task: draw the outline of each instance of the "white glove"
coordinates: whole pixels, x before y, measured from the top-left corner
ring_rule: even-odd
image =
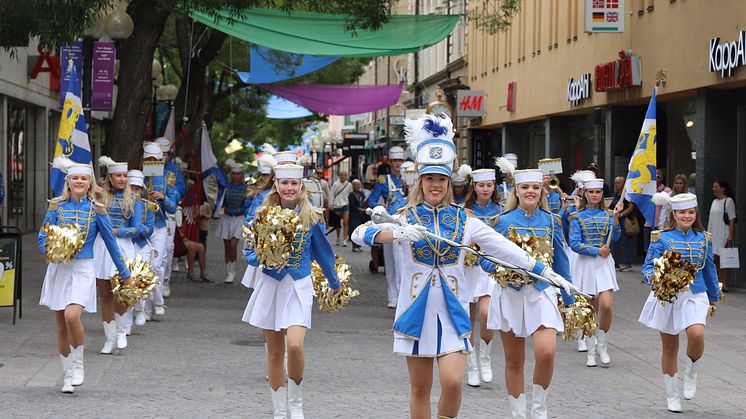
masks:
[[[387,222],[386,220],[389,216],[387,209],[383,206],[379,205],[372,209],[370,215],[371,215],[371,219],[375,224],[379,224]]]
[[[566,292],[566,293],[571,295],[578,290],[575,286],[560,275],[548,268],[544,273],[543,277],[544,276],[551,280],[556,284],[562,287]]]
[[[427,231],[426,227],[419,225],[406,225],[404,226],[394,226],[392,231],[394,238],[394,242],[411,241],[409,242],[417,241],[423,239],[425,230]]]

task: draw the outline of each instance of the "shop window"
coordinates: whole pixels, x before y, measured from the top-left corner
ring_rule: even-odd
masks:
[[[26,149],[28,137],[27,122],[27,111],[25,107],[15,105],[11,103],[8,108],[8,127],[7,148],[8,152],[7,161],[7,199],[8,224],[24,229],[25,225],[24,221],[25,219],[24,214],[26,210],[24,197],[27,191],[26,172],[27,149]]]

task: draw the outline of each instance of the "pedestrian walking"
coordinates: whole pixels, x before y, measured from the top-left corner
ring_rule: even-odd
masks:
[[[322,215],[308,200],[303,181],[303,166],[290,164],[275,166],[276,185],[265,199],[263,205],[280,207],[297,211],[303,228],[295,236],[287,264],[281,269],[262,268],[257,274],[255,287],[241,320],[262,329],[267,346],[267,368],[275,417],[285,417],[287,404],[290,418],[303,418],[302,402],[304,367],[304,340],[306,332],[311,326],[311,316],[313,301],[313,285],[311,279],[311,261],[316,260],[324,273],[330,288],[340,290],[341,284],[335,270],[335,259],[333,249],[326,238]],[[263,250],[248,246],[246,253],[246,261],[256,265],[257,254]],[[285,388],[284,356],[287,348],[287,368],[288,382]]]
[[[352,185],[348,180],[348,173],[345,171],[340,171],[338,180],[334,182],[331,188],[331,202],[332,210],[340,219],[342,228],[336,230],[336,245],[339,246],[341,241],[343,247],[347,247],[347,237],[349,237],[349,222],[350,214],[349,195],[352,191]],[[342,239],[340,240],[340,235],[342,235]]]
[[[736,205],[732,195],[729,185],[726,181],[718,179],[713,184],[713,189],[714,199],[710,208],[708,223],[708,231],[712,234],[713,252],[719,280],[722,285],[723,292],[729,292],[729,270],[720,268],[720,257],[723,248],[733,247],[736,219]]]
[[[693,281],[688,287],[680,292],[672,303],[659,301],[652,290],[643,307],[639,320],[643,324],[660,332],[662,347],[661,366],[666,391],[667,407],[670,412],[682,412],[679,387],[678,362],[679,334],[685,330],[687,338],[683,396],[688,400],[694,398],[697,388],[697,375],[701,365],[701,358],[704,352],[704,330],[710,306],[716,304],[720,296],[716,266],[713,260],[714,243],[712,235],[704,230],[701,223],[696,195],[685,193],[670,197],[665,192],[656,194],[659,200],[667,200],[672,209],[662,231],[654,231],[642,271],[644,280],[650,284],[655,272],[655,260],[663,256],[665,251],[675,251],[681,255],[681,260],[691,263],[696,270]]]
[[[348,196],[349,208],[349,230],[350,234],[361,224],[367,220],[367,216],[365,212],[367,208],[366,198],[362,189],[362,183],[357,179],[352,180],[352,190]],[[346,237],[352,242],[352,252],[362,252],[361,246],[352,241],[351,240],[351,235]]]
[[[130,272],[126,266],[104,204],[97,201],[94,195],[93,172],[89,164],[76,164],[66,158],[55,158],[54,166],[66,174],[65,186],[61,195],[51,200],[42,226],[74,224],[80,226],[84,243],[82,247],[69,262],[48,264],[41,293],[40,304],[55,312],[57,335],[57,348],[64,373],[62,393],[74,393],[74,386],[82,385],[84,381],[84,329],[81,320],[81,311],[96,312],[96,284],[93,259],[95,238],[100,234],[108,252],[125,285],[130,283]],[[43,227],[38,234],[39,250],[47,256],[47,234]]]
[[[246,214],[252,204],[252,200],[244,180],[243,164],[232,162],[228,182],[220,175],[218,181],[225,189],[223,203],[223,214],[220,219],[216,231],[215,235],[223,240],[224,246],[224,259],[226,263],[226,276],[223,283],[233,283],[235,276],[235,265],[237,258],[237,251],[238,241],[243,237],[242,228]]]

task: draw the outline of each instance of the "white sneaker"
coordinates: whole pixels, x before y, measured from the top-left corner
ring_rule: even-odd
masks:
[[[180,271],[178,258],[173,261],[172,272],[178,272]]]
[[[163,298],[169,298],[171,294],[170,288],[169,284],[164,284],[162,287]]]
[[[346,239],[342,241],[342,247],[347,247],[347,241]]]
[[[138,311],[135,317],[134,323],[138,326],[142,326],[146,324],[147,319],[145,313],[141,311]]]
[[[387,306],[390,309],[396,309],[397,307],[397,301],[395,300],[389,300]]]
[[[163,305],[154,305],[154,315],[158,316],[162,316],[166,314],[165,306]]]
[[[233,283],[235,278],[235,273],[233,272],[229,272],[225,280],[224,279],[224,283]]]

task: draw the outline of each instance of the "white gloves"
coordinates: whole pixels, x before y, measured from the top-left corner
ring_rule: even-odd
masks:
[[[375,224],[379,224],[389,222],[388,219],[389,215],[387,209],[383,206],[380,205],[373,208],[370,213],[371,219]]]
[[[399,242],[406,241],[411,242],[420,240],[424,238],[424,232],[427,231],[426,227],[419,225],[412,225],[398,226],[398,225],[393,227],[392,234],[393,232],[394,242]]]
[[[562,287],[566,292],[566,293],[571,295],[578,290],[575,286],[560,275],[550,269],[548,269],[544,272],[544,276],[551,280],[556,284]]]

